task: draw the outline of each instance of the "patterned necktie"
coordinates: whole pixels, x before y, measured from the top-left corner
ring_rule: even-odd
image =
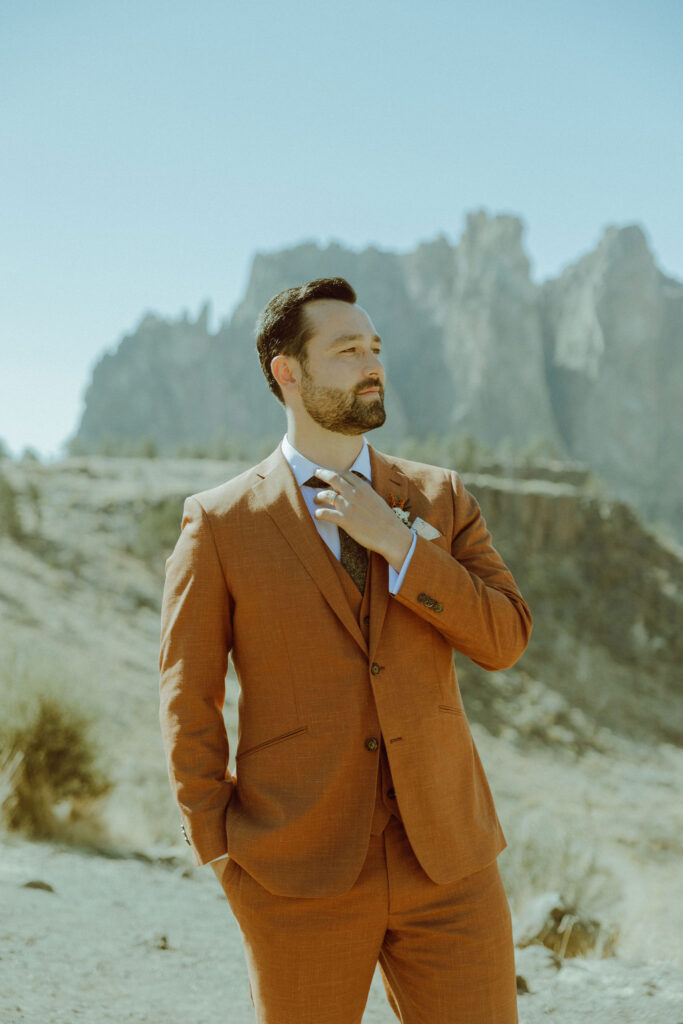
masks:
[[[364,592],[367,575],[368,551],[344,530],[338,526],[340,545],[340,561],[361,593]],[[316,476],[312,477],[305,481],[303,486],[311,486],[317,489],[329,489],[330,485]],[[355,474],[364,479],[363,474],[353,470]]]

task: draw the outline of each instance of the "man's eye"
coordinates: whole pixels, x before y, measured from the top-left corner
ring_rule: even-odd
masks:
[[[350,352],[355,352],[357,347],[351,347],[340,351],[342,354]],[[381,349],[373,349],[373,353],[378,357],[382,356],[381,355]]]

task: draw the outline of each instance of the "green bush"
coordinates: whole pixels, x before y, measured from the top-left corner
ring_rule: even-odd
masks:
[[[477,471],[482,464],[490,460],[493,454],[491,449],[467,432],[453,436],[447,435],[432,435],[426,438],[407,437],[391,448],[392,452],[403,458],[464,472]]]
[[[40,463],[41,461],[40,455],[36,449],[30,446],[25,446],[21,455],[21,462],[26,463]]]
[[[142,504],[136,517],[134,533],[131,542],[127,546],[130,553],[139,558],[148,565],[163,571],[165,559],[171,554],[180,534],[183,508],[183,498],[170,497],[154,502],[146,502]]]
[[[94,441],[87,441],[77,435],[71,438],[65,445],[67,453],[70,457],[80,457],[90,455],[101,455],[118,458],[157,458],[160,454],[159,446],[156,440],[150,436],[132,437],[119,436],[107,434]]]
[[[23,531],[17,505],[17,492],[6,477],[0,472],[0,535],[8,536],[19,541],[23,535]]]

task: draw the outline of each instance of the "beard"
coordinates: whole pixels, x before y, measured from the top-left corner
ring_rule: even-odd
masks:
[[[316,384],[302,364],[301,396],[304,407],[313,420],[324,428],[333,432],[349,435],[357,435],[382,426],[386,419],[386,412],[384,408],[384,387],[371,380],[361,384],[352,392],[339,388]],[[358,396],[358,392],[373,386],[379,386],[379,392],[370,398]]]

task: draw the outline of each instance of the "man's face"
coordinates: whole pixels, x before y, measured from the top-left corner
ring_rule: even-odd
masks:
[[[333,299],[319,299],[305,304],[303,312],[313,332],[307,343],[301,367],[300,392],[302,403],[311,418],[327,430],[350,435],[360,434],[380,426],[385,422],[384,396],[385,372],[380,359],[381,340],[368,316],[361,307]]]

